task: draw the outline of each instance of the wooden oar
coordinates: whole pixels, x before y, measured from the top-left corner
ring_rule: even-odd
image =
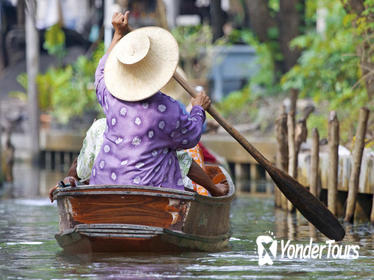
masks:
[[[345,236],[345,232],[342,226],[334,215],[315,197],[303,186],[293,178],[281,170],[277,168],[268,160],[253,146],[233,127],[220,115],[212,104],[207,111],[230,135],[238,141],[245,150],[247,150],[258,163],[265,168],[278,187],[291,203],[301,212],[303,216],[317,228],[321,232],[329,238],[338,241],[342,240]],[[187,82],[184,78],[175,71],[174,78],[192,97],[196,97],[198,94]]]

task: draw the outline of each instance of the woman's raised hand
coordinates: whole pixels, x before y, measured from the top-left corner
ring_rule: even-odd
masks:
[[[204,91],[202,91],[197,97],[193,98],[192,98],[191,102],[192,106],[200,106],[205,110],[207,110],[211,104],[211,99],[206,95]]]
[[[113,14],[112,19],[112,24],[116,34],[123,36],[127,34],[127,33],[131,31],[131,28],[128,23],[128,19],[129,17],[130,11],[126,11],[124,14],[120,13],[117,12]]]

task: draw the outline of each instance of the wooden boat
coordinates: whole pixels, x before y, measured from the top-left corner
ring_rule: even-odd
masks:
[[[146,186],[126,186],[112,185],[100,186],[88,185],[73,187],[58,188],[54,193],[54,197],[57,201],[60,218],[60,232],[55,236],[58,243],[67,253],[108,252],[131,252],[144,251],[148,252],[193,250],[200,251],[218,251],[227,247],[231,232],[229,219],[231,202],[235,194],[235,188],[229,175],[221,166],[207,166],[207,172],[214,182],[218,183],[226,179],[230,187],[229,192],[226,196],[218,197],[201,196],[194,192]]]

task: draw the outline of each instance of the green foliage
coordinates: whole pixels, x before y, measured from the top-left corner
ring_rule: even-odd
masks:
[[[47,50],[50,55],[54,55],[58,58],[60,63],[61,63],[62,59],[65,55],[66,54],[65,43],[65,35],[59,24],[56,24],[48,28],[45,34],[45,43],[44,41],[43,47]]]
[[[303,51],[298,64],[282,77],[281,82],[282,88],[286,91],[292,88],[299,89],[301,97],[311,97],[318,105],[321,101],[328,100],[330,105],[325,110],[337,110],[341,124],[341,137],[344,142],[350,138],[358,116],[359,107],[366,105],[370,105],[360,69],[360,59],[356,54],[357,46],[362,43],[362,37],[357,37],[357,30],[360,30],[360,24],[356,30],[352,21],[356,17],[345,13],[340,1],[329,1],[324,4],[327,11],[325,32],[322,34],[312,30],[306,34],[295,38],[292,42],[292,46],[301,48]],[[321,136],[326,133],[327,124],[322,123],[322,119],[327,123],[327,116],[312,116],[308,122],[310,127],[317,126],[321,132]]]
[[[89,59],[84,56],[80,56],[72,66],[68,66],[59,73],[58,77],[62,83],[55,88],[50,90],[49,92],[52,97],[52,101],[53,113],[61,122],[65,123],[74,116],[78,116],[87,111],[94,111],[99,112],[100,108],[97,101],[94,86],[94,75],[98,62],[94,59]],[[52,68],[46,74],[54,71]]]
[[[256,55],[256,63],[259,67],[258,71],[257,71],[253,77],[251,77],[250,84],[251,89],[257,88],[261,87],[266,89],[266,93],[270,94],[274,93],[279,89],[275,83],[277,74],[275,70],[275,62],[282,58],[279,50],[279,46],[270,42],[264,43],[260,43],[254,34],[249,30],[244,29],[242,30],[235,30],[230,34],[229,41],[232,42],[243,42],[249,45],[255,49]],[[270,32],[277,33],[277,29]]]
[[[233,92],[227,96],[220,102],[216,104],[217,109],[219,110],[221,114],[231,122],[236,123],[241,123],[252,122],[257,119],[258,114],[260,105],[260,98],[254,94],[248,85],[241,90]]]
[[[312,97],[317,101],[324,99],[331,99],[344,92],[347,88],[351,88],[357,81],[357,74],[358,59],[355,54],[354,36],[351,27],[344,27],[342,24],[345,17],[345,13],[338,1],[329,11],[326,24],[326,30],[324,34],[320,34],[313,30],[306,34],[295,38],[292,42],[292,46],[304,49],[298,64],[294,67],[282,78],[281,82],[284,90],[288,90],[292,88],[299,89],[302,96],[307,96]]]
[[[233,92],[222,100],[218,105],[217,103],[217,107],[224,116],[228,116],[230,113],[234,111],[243,109],[246,105],[248,103],[251,101],[251,95],[249,87],[248,86],[242,89],[243,90]]]
[[[213,47],[225,44],[225,39],[218,40],[214,43],[212,43],[213,35],[210,25],[204,24],[202,25],[190,26],[179,26],[172,30],[172,33],[178,42],[181,61],[184,70],[189,78],[194,79],[198,79],[202,77],[205,77],[210,67],[213,60]]]
[[[104,45],[101,43],[90,59],[85,56],[80,56],[73,64],[62,67],[51,67],[43,74],[37,75],[37,85],[39,97],[39,101],[40,109],[45,112],[50,112],[61,123],[67,123],[71,118],[82,115],[87,112],[94,111],[100,114],[101,110],[96,98],[94,83],[94,76],[97,65],[104,52]],[[27,92],[27,74],[23,73],[18,76],[17,80],[24,88]],[[27,100],[27,95],[23,92],[13,92],[9,94],[22,99]]]
[[[264,89],[263,95],[278,92],[287,92],[291,89],[298,89],[301,97],[313,98],[317,105],[317,112],[312,114],[308,120],[308,128],[318,127],[321,137],[327,137],[327,125],[328,113],[331,109],[337,111],[340,122],[342,143],[346,142],[353,137],[360,107],[365,106],[372,110],[374,109],[374,100],[369,100],[366,89],[364,73],[362,73],[360,62],[365,61],[374,62],[374,38],[373,34],[374,26],[373,20],[374,8],[374,0],[365,0],[365,11],[361,14],[347,13],[342,4],[341,0],[306,0],[304,19],[306,27],[301,36],[295,37],[290,46],[294,48],[299,48],[302,52],[297,64],[279,80],[280,75],[276,72],[276,66],[282,59],[276,40],[279,35],[276,28],[268,31],[269,41],[264,43],[259,42],[251,32],[246,30],[235,30],[230,37],[231,42],[244,42],[254,47],[258,56],[257,63],[260,68],[256,75],[251,79],[250,84],[241,91],[236,91],[226,98],[220,105],[220,109],[226,116],[238,114],[236,109],[241,107],[239,103],[248,104],[248,100],[255,101],[258,96],[258,87]],[[326,13],[325,18],[326,27],[324,33],[316,32],[317,12],[320,8]],[[277,11],[279,1],[273,0],[268,2],[272,11]],[[250,99],[248,95],[248,88],[252,89]],[[358,57],[358,49],[363,50]]]

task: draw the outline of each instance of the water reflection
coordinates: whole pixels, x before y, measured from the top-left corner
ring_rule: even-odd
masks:
[[[0,190],[0,194],[2,198],[28,198],[43,197],[47,197],[49,189],[55,185],[59,180],[64,177],[64,173],[60,171],[40,169],[38,166],[34,166],[27,163],[17,163],[14,167],[14,174],[15,176],[13,184],[5,184]]]
[[[203,278],[212,279],[285,279],[374,279],[374,229],[367,224],[351,225],[346,226],[346,237],[341,244],[360,245],[360,258],[356,260],[337,260],[324,258],[315,260],[293,260],[276,258],[273,266],[259,267],[256,244],[257,236],[272,231],[277,239],[291,239],[306,244],[311,236],[317,242],[324,242],[326,239],[298,213],[292,214],[274,208],[273,197],[256,197],[252,195],[239,195],[232,205],[231,219],[233,234],[230,240],[230,248],[223,252],[210,253],[194,252],[175,254],[103,254],[68,256],[64,255],[54,239],[54,235],[58,230],[58,215],[56,206],[50,203],[47,197],[48,188],[61,178],[62,173],[41,171],[39,185],[35,185],[36,179],[25,169],[20,168],[15,174],[19,174],[13,187],[9,187],[0,201],[0,278],[37,279],[104,279],[108,278],[121,279],[152,279],[159,278],[184,279]]]

